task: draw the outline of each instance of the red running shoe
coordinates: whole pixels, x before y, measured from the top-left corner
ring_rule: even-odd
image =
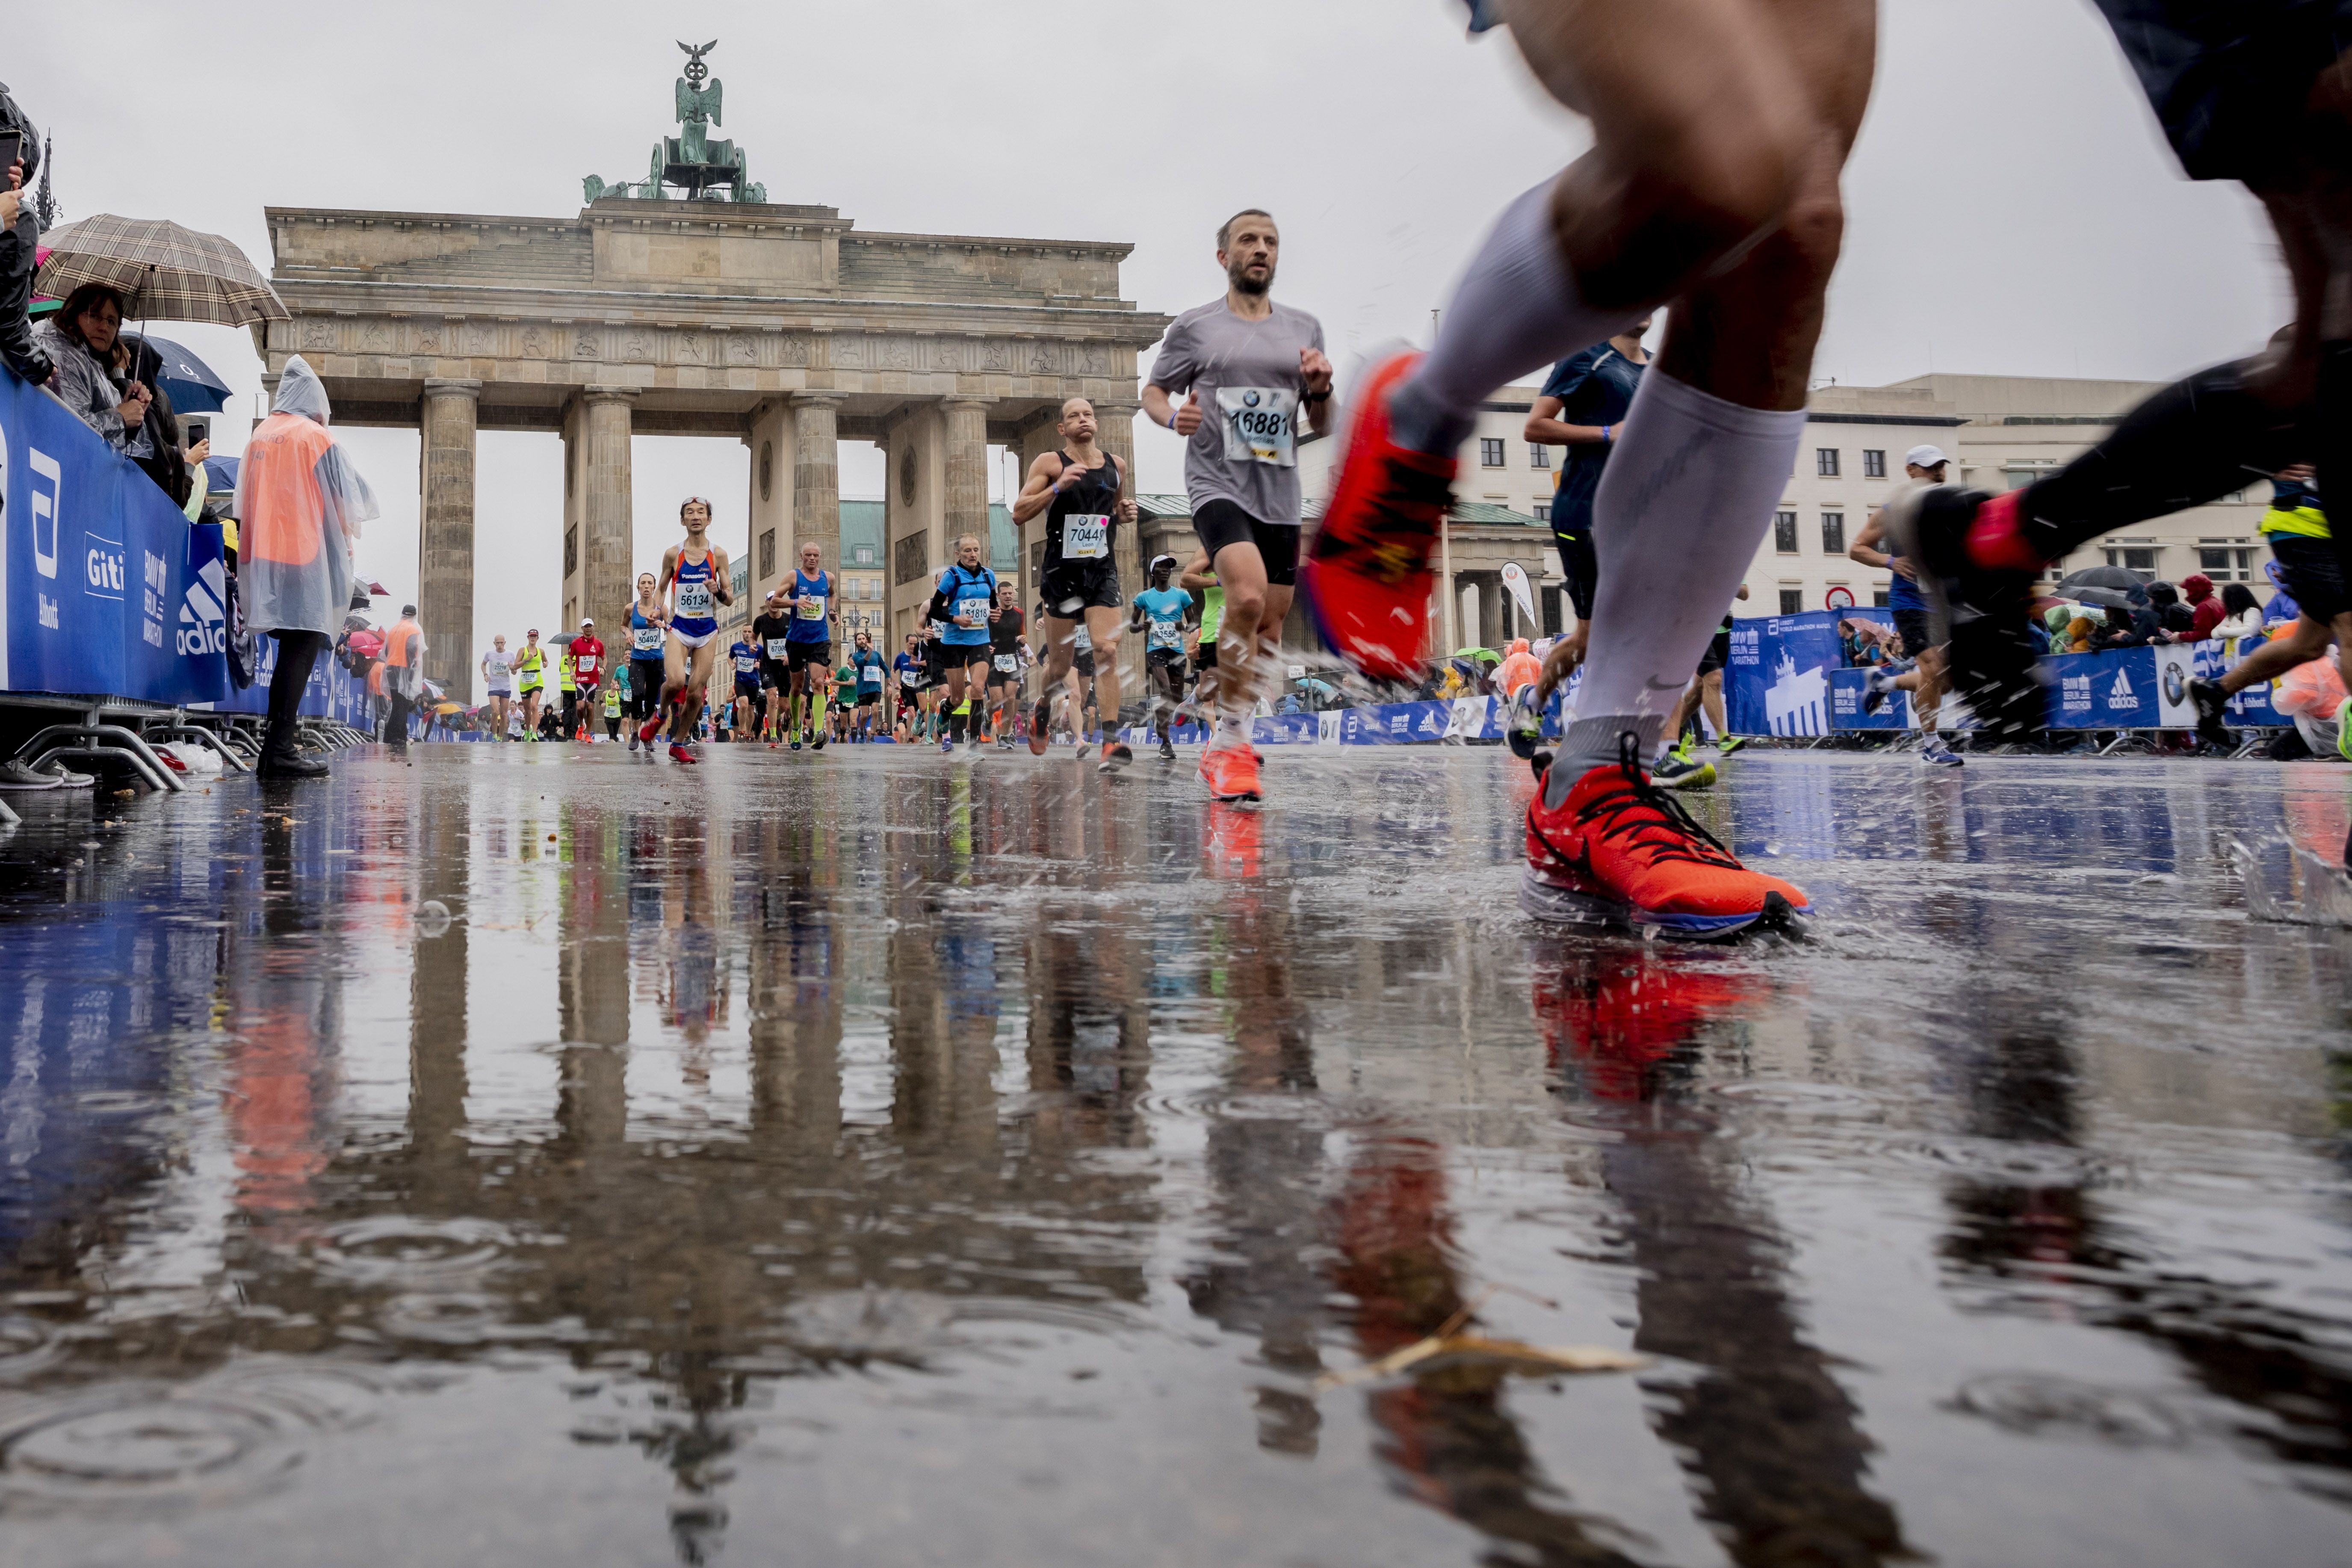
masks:
[[[636,731],[638,742],[648,747],[652,745],[663,721],[663,715],[657,710],[656,714],[645,721]]]
[[[1528,811],[1527,868],[1521,889],[1521,908],[1539,919],[1594,924],[1625,924],[1683,938],[1704,940],[1729,937],[1759,924],[1790,930],[1811,910],[1804,892],[1783,880],[1750,871],[1688,815],[1675,799],[1653,784],[1639,764],[1637,743],[1630,734],[1622,742],[1621,762],[1591,768],[1578,779],[1558,808],[1548,807],[1541,789]]]
[[[1261,799],[1259,762],[1255,753],[1244,745],[1211,746],[1204,748],[1198,768],[1199,776],[1208,784],[1213,799],[1219,801],[1257,801]]]
[[[1323,641],[1369,679],[1415,681],[1422,672],[1433,574],[1429,563],[1451,502],[1456,459],[1406,450],[1390,440],[1387,396],[1423,357],[1417,351],[1402,351],[1377,363],[1344,422],[1339,480],[1296,578],[1298,595]]]
[[[688,752],[683,745],[674,742],[669,745],[668,753],[672,763],[698,765],[699,759]]]

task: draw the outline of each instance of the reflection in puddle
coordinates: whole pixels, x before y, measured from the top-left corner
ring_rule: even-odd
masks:
[[[2027,1561],[2094,1527],[2147,1561],[2211,1561],[2256,1527],[2276,1562],[2327,1562],[2352,1500],[2352,1279],[2344,1238],[2339,1015],[2352,960],[2326,932],[2245,925],[2216,826],[2273,832],[2285,784],[2205,789],[2192,769],[2117,807],[2098,775],[1981,769],[1930,798],[1865,764],[1781,753],[1740,758],[1706,809],[1728,837],[1771,837],[1840,908],[1820,942],[1709,952],[1540,933],[1513,910],[1517,777],[1498,752],[1273,759],[1265,810],[1215,808],[1147,762],[1116,782],[1023,758],[719,755],[692,779],[599,752],[554,764],[469,747],[397,770],[355,759],[294,813],[254,813],[248,785],[0,844],[0,1519],[26,1561],[132,1561],[160,1521],[187,1560],[308,1563],[346,1556],[355,1506],[396,1510],[416,1559],[711,1563],[795,1542],[815,1561],[1116,1561],[1143,1534],[1179,1562],[1874,1563],[1972,1555],[1937,1489],[1958,1463]],[[1475,1332],[1641,1352],[1640,1374],[1547,1380],[1461,1356],[1318,1395],[1316,1380],[1412,1345],[1466,1310]],[[2106,1452],[2163,1454],[2173,1528],[2116,1503]],[[2084,826],[2081,867],[2047,864],[2062,822]]]

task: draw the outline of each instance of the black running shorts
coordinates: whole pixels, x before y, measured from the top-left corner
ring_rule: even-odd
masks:
[[[758,679],[761,685],[780,690],[785,689],[789,683],[789,669],[787,664],[761,656]]]
[[[756,676],[747,677],[738,673],[734,686],[735,696],[740,699],[757,700],[761,689],[760,683]]]
[[[1598,577],[1597,557],[1589,528],[1580,528],[1571,532],[1555,530],[1555,542],[1566,584],[1566,590],[1580,623],[1591,620]]]
[[[1147,667],[1154,670],[1172,668],[1178,671],[1180,680],[1185,662],[1185,656],[1181,648],[1151,648],[1147,651]]]
[[[1905,658],[1916,658],[1934,646],[1931,617],[1927,610],[1917,608],[1895,607],[1892,612],[1895,626],[1902,643],[1902,650]]]
[[[1729,654],[1729,632],[1718,629],[1712,639],[1696,672],[1701,677],[1724,669],[1727,665]]]
[[[1118,608],[1123,602],[1115,563],[1108,560],[1058,563],[1046,567],[1042,576],[1041,598],[1049,615],[1065,619],[1080,619],[1088,607]]]
[[[1202,672],[1217,668],[1217,644],[1213,639],[1200,644],[1196,660],[1196,668]]]
[[[2312,117],[2305,106],[2317,76],[2352,45],[2352,0],[2093,0],[2105,16],[2187,174],[2199,180],[2237,180],[2258,184],[2287,169],[2300,153],[2313,153],[2338,170],[2352,168],[2352,135],[2342,123]]]
[[[2303,614],[2325,626],[2352,607],[2352,600],[2347,599],[2345,575],[2333,541],[2285,534],[2273,534],[2267,537],[2285,591]]]
[[[1213,563],[1221,551],[1231,544],[1254,543],[1265,563],[1268,584],[1286,587],[1294,584],[1301,529],[1295,525],[1268,523],[1256,519],[1234,502],[1213,499],[1198,509],[1193,519],[1195,535]]]
[[[1072,668],[1083,678],[1092,679],[1097,671],[1094,651],[1090,648],[1074,653]]]
[[[797,673],[811,666],[816,667],[820,674],[829,675],[831,668],[830,641],[788,641],[786,668],[789,673]]]

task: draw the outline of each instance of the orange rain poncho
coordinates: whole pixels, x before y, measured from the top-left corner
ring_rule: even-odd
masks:
[[[239,466],[235,511],[241,523],[239,587],[247,624],[258,633],[304,629],[331,636],[341,628],[350,605],[352,578],[352,545],[363,523],[379,516],[378,505],[367,484],[327,431],[331,413],[322,384],[304,360],[296,355],[284,367],[269,416],[253,429]]]
[[[1507,697],[1514,695],[1522,687],[1538,679],[1541,672],[1541,663],[1532,655],[1528,639],[1519,638],[1510,644],[1508,653],[1499,668],[1496,679],[1499,686]]]

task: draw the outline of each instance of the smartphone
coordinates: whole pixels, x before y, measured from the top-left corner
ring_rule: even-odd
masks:
[[[209,440],[211,430],[209,416],[184,416],[180,421],[184,449],[193,449],[198,443]]]
[[[23,137],[20,130],[0,130],[0,171],[4,171],[21,158]]]

